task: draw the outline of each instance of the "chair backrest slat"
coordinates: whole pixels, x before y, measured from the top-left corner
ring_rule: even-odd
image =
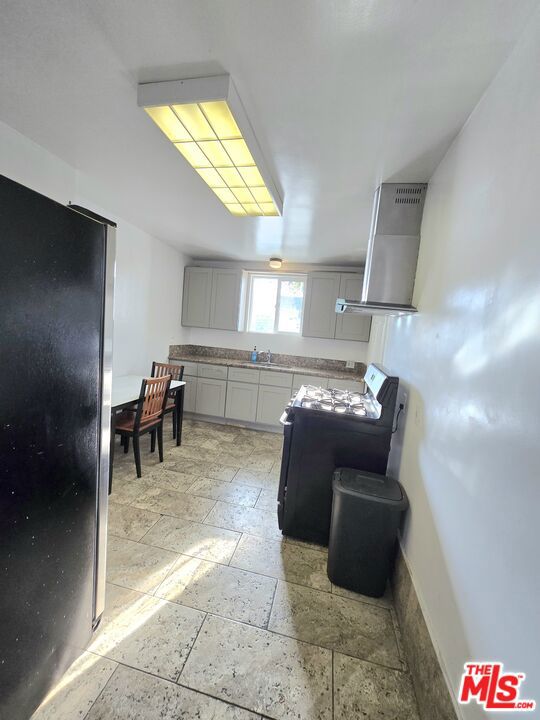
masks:
[[[159,418],[163,411],[167,401],[167,397],[171,381],[171,375],[166,375],[155,378],[146,378],[142,381],[140,397],[136,420],[137,425],[148,423]]]
[[[170,375],[173,381],[182,381],[183,377],[184,369],[183,365],[161,363],[157,362],[152,362],[152,371],[151,376],[154,378]]]

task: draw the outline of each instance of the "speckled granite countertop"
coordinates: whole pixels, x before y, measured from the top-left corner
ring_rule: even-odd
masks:
[[[331,360],[281,354],[272,354],[272,363],[269,365],[264,362],[253,363],[250,359],[250,352],[225,348],[217,348],[205,346],[185,345],[178,345],[169,347],[169,359],[211,364],[233,367],[266,370],[311,375],[319,377],[357,381],[363,380],[366,367],[363,363],[355,363],[355,369],[349,369],[345,367],[345,361]]]

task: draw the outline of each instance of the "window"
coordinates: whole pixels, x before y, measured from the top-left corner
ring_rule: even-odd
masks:
[[[273,275],[269,273],[251,273],[249,279],[247,326],[248,332],[267,333],[301,333],[302,317],[305,283],[305,277],[288,275]]]

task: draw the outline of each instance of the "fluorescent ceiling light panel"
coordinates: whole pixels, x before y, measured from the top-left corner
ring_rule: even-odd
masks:
[[[140,84],[138,88],[138,103],[233,215],[244,216],[276,216],[282,214],[282,200],[268,171],[260,149],[235,88],[229,75],[153,83]]]

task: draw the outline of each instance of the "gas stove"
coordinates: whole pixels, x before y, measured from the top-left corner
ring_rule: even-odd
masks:
[[[321,544],[328,544],[332,503],[332,476],[336,467],[348,467],[384,475],[387,467],[399,378],[389,375],[382,367],[372,364],[367,368],[365,379],[366,392],[362,393],[303,385],[279,419],[285,429],[278,497],[278,520],[280,529],[286,535]]]
[[[365,394],[337,389],[327,389],[310,385],[303,385],[292,400],[291,405],[295,407],[350,416],[377,419],[380,415],[380,406],[370,395],[369,391]]]

